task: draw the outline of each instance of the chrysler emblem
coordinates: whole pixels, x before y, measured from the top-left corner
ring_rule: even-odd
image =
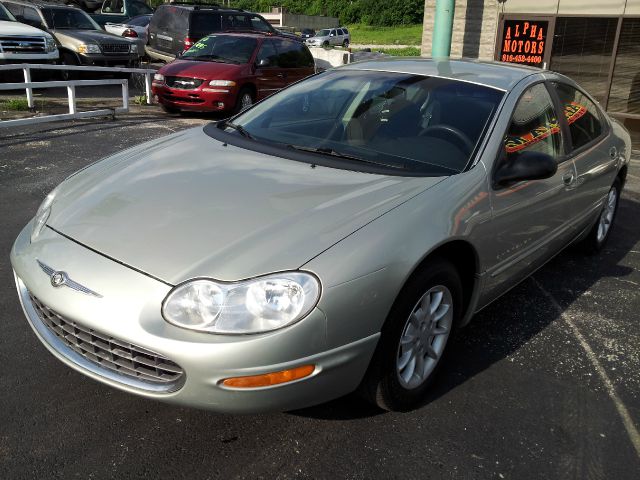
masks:
[[[70,279],[67,273],[63,271],[58,271],[51,267],[36,259],[42,270],[49,276],[51,285],[56,288],[64,286],[88,295],[94,296],[102,299],[102,295]]]
[[[65,284],[66,280],[66,274],[63,272],[55,272],[51,277],[51,282],[52,286],[57,287],[59,287]]]

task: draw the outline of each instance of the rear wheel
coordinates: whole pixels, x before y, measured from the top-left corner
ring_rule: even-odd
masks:
[[[344,49],[345,47],[345,49],[349,47],[349,42],[348,40],[344,40],[343,44],[342,45]]]
[[[597,221],[585,239],[581,242],[581,246],[589,253],[598,253],[605,245],[609,238],[613,225],[617,211],[622,184],[619,178],[616,179],[608,193]]]
[[[369,401],[386,410],[405,410],[413,408],[422,401],[442,361],[448,341],[459,320],[462,306],[462,290],[460,278],[456,270],[449,262],[437,259],[414,275],[401,292],[392,309],[383,328],[380,340],[373,358],[360,388],[360,393]]]
[[[327,48],[329,48],[330,45],[328,41],[324,41],[322,44],[322,47]]]

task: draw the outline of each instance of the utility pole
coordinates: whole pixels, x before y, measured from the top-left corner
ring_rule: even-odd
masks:
[[[433,35],[432,40],[432,57],[435,58],[449,57],[451,50],[452,29],[453,25],[455,5],[455,0],[436,0]]]

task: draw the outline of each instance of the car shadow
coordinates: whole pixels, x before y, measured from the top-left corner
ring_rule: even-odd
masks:
[[[461,330],[448,347],[447,354],[430,391],[419,408],[441,397],[494,364],[512,355],[560,316],[555,309],[541,308],[548,300],[536,285],[562,285],[563,296],[556,298],[563,311],[603,278],[610,277],[622,278],[631,274],[635,269],[620,263],[640,239],[640,226],[637,221],[637,216],[640,211],[640,198],[634,199],[627,194],[620,201],[617,217],[608,243],[604,250],[595,256],[586,254],[576,247],[569,247],[532,276],[535,280],[530,277],[476,315],[470,324]],[[326,420],[339,420],[365,418],[386,413],[376,407],[368,405],[354,393],[324,404],[289,412],[293,415]]]

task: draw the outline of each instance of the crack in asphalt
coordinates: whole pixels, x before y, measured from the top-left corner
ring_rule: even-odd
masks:
[[[620,417],[630,440],[635,449],[638,456],[640,459],[640,434],[627,408],[618,395],[612,382],[604,369],[600,363],[595,353],[569,315],[567,315],[553,295],[549,292],[533,277],[531,277],[535,285],[549,301],[556,310],[561,319],[565,321],[580,345],[583,349],[605,386],[608,394],[613,402]]]

